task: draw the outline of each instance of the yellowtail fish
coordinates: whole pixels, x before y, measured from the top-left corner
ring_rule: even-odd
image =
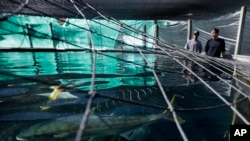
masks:
[[[84,137],[98,136],[111,135],[119,134],[151,121],[157,120],[162,118],[166,118],[172,120],[172,117],[170,113],[166,110],[161,114],[144,115],[122,116],[104,116],[90,115],[87,124],[86,128],[84,132]],[[16,137],[16,139],[20,141],[23,140],[30,140],[41,137],[45,136],[46,137],[52,137],[54,138],[61,137],[68,134],[73,133],[74,133],[78,130],[79,126],[82,116],[82,114],[77,114],[79,115],[75,115],[61,118],[51,121],[38,123],[19,133]],[[179,118],[179,123],[181,124],[185,122],[180,118]]]
[[[171,113],[167,110],[166,110],[160,114],[141,115],[121,116],[113,116],[95,115],[91,114],[89,117],[86,127],[84,131],[84,138],[95,136],[101,136],[121,134],[122,133],[149,122],[157,120],[163,118],[174,121],[173,120],[172,113]],[[41,137],[48,137],[57,138],[65,136],[72,133],[76,133],[79,127],[82,118],[82,114],[76,114],[78,115],[74,115],[60,118],[50,121],[47,121],[36,124],[20,132],[16,137],[16,139],[20,141],[23,140],[30,140],[35,139]],[[179,116],[178,120],[180,124],[184,123],[184,119],[183,121]]]

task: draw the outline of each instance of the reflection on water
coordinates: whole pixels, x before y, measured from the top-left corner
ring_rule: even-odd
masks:
[[[88,52],[56,52],[58,53],[52,52],[46,52],[48,53],[41,52],[37,52],[33,53],[27,52],[20,53],[16,52],[1,52],[1,71],[10,71],[22,75],[41,75],[56,74],[69,73],[67,72],[74,73],[84,73],[91,74],[92,54]],[[145,72],[146,71],[144,67],[145,63],[140,55],[141,54],[123,53],[98,53],[96,60],[97,60],[96,69],[97,74],[115,74],[124,75],[126,74],[131,75]],[[149,54],[145,56],[149,59],[150,63],[154,63],[155,59],[155,55]]]
[[[1,54],[0,69],[0,134],[1,140],[14,140],[18,139],[43,140],[74,140],[79,125],[80,119],[84,111],[89,98],[88,92],[90,88],[92,69],[92,57],[90,52],[38,52],[34,53],[28,52],[19,53],[15,52],[10,53],[2,52]],[[171,115],[167,110],[167,105],[155,80],[150,69],[143,60],[140,54],[133,53],[98,53],[97,57],[95,87],[97,93],[91,108],[91,114],[88,125],[84,133],[83,140],[131,140],[144,141],[148,140],[152,141],[171,140],[175,141],[182,140]],[[198,82],[186,85],[186,81],[181,74],[182,67],[172,61],[165,56],[150,54],[146,54],[147,59],[152,63],[167,95],[168,99],[173,99],[172,104],[175,108],[180,120],[182,126],[189,140],[195,141],[206,140],[210,141],[219,140],[228,140],[227,134],[234,115],[229,107],[228,107],[204,85]],[[231,90],[231,88],[220,81],[212,81],[207,82],[224,97],[227,101],[232,102],[237,93]],[[55,85],[61,85],[65,86],[58,96],[56,100],[49,99]]]

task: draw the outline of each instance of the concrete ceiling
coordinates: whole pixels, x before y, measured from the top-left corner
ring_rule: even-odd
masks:
[[[86,7],[85,2],[89,4],[99,11],[101,11],[114,18],[119,19],[162,19],[175,20],[198,19],[208,19],[213,17],[217,17],[225,14],[232,13],[236,11],[240,10],[241,6],[250,6],[250,0],[221,0],[217,1],[211,0],[84,0],[73,0],[75,3],[89,19],[98,17],[94,11]],[[70,2],[67,0],[29,0],[29,2],[23,9],[19,10],[17,9],[20,7],[20,3],[23,3],[27,0],[0,0],[0,13],[11,13],[15,12],[20,14],[37,15],[42,15],[56,17],[66,17],[81,18],[81,17]]]

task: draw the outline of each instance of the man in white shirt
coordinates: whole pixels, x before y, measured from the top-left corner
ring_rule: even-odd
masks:
[[[185,44],[184,48],[192,52],[196,52],[201,53],[202,51],[202,45],[200,41],[198,39],[199,35],[199,31],[194,31],[193,36],[193,38],[191,40],[187,41],[186,46]],[[184,68],[183,67],[182,73],[187,74],[189,75],[186,76],[185,74],[184,77],[188,79],[192,82],[195,82],[193,75]],[[188,60],[184,60],[184,62],[185,66],[186,66],[191,70],[193,71],[194,65],[194,63],[192,61]]]

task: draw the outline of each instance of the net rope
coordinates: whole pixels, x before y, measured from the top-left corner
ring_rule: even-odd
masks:
[[[91,110],[91,106],[95,97],[95,81],[96,67],[95,69],[96,63],[96,54],[95,47],[92,36],[90,30],[91,28],[87,21],[86,17],[85,16],[74,2],[75,1],[71,0],[70,1],[75,8],[80,14],[85,21],[89,30],[88,33],[90,39],[92,55],[92,75],[91,84],[91,88],[89,92],[90,97],[87,103],[86,109],[80,123],[79,129],[78,129],[76,137],[76,141],[80,141],[83,139],[81,139],[83,135],[84,129],[85,129],[87,125],[86,126]]]

